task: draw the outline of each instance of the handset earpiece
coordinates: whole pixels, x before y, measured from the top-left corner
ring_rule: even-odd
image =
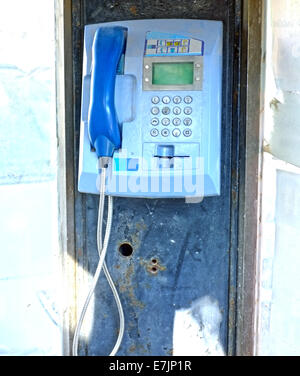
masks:
[[[119,26],[114,27],[102,27],[97,30],[94,37],[92,52],[92,65],[91,80],[90,99],[88,119],[88,131],[91,144],[95,149],[98,157],[112,157],[114,150],[121,148],[121,135],[115,105],[115,84],[118,65],[121,57],[125,49],[127,29]]]

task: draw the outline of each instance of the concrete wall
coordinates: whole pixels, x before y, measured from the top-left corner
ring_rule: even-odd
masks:
[[[300,166],[300,76],[299,72],[300,66],[300,0],[273,0],[269,3],[270,7],[269,12],[268,37],[272,38],[268,44],[269,61],[267,66],[269,78],[266,106],[270,106],[271,113],[266,124],[266,141],[268,142],[270,152],[275,156],[290,163]]]
[[[300,355],[300,293],[299,289],[300,243],[299,235],[300,223],[300,85],[300,41],[299,37],[300,27],[300,0],[272,0],[267,2],[266,17],[266,40],[264,65],[265,69],[265,83],[263,116],[265,151],[263,155],[262,194],[262,207],[260,233],[262,238],[258,238],[261,244],[258,265],[258,311],[256,351],[257,355]]]

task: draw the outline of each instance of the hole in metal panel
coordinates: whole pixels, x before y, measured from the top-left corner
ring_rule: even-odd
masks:
[[[131,256],[133,252],[133,246],[132,248],[131,244],[127,243],[122,243],[119,247],[119,251],[122,256],[127,257]]]

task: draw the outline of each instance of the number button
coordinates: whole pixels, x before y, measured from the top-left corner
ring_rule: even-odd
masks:
[[[152,96],[152,103],[154,104],[158,104],[160,102],[160,98],[158,96],[154,96],[153,98]]]
[[[187,96],[184,98],[184,102],[187,104],[193,103],[192,102],[193,100],[191,96]]]
[[[174,137],[179,137],[181,133],[181,131],[177,128],[173,130],[172,133]]]
[[[168,115],[170,112],[170,108],[169,107],[165,107],[162,109],[162,113],[165,115]]]
[[[184,112],[186,115],[190,115],[192,112],[192,108],[190,107],[186,107],[184,108]]]
[[[173,121],[173,125],[175,126],[179,126],[181,124],[181,120],[178,118],[174,118]]]
[[[175,115],[179,115],[181,112],[181,111],[180,107],[174,107],[173,112]]]
[[[163,124],[161,125],[168,126],[170,123],[170,119],[168,118],[163,118],[161,122]]]
[[[151,125],[156,126],[159,124],[159,120],[157,118],[153,118],[151,121]]]
[[[165,96],[162,98],[162,102],[165,104],[169,104],[171,102],[171,98],[169,96]]]
[[[151,112],[153,115],[157,115],[159,112],[159,108],[157,107],[152,107]]]
[[[192,123],[192,119],[190,118],[186,118],[186,120],[185,118],[183,122],[185,126],[190,126]]]
[[[168,129],[164,129],[161,131],[161,135],[164,137],[170,136],[169,135],[169,130]]]
[[[190,137],[192,135],[192,131],[189,129],[185,129],[183,132],[184,136],[186,137]]]
[[[173,102],[176,104],[182,103],[181,102],[181,97],[180,96],[176,96],[173,98]]]
[[[153,128],[150,133],[152,137],[154,137],[158,136],[159,132],[156,128]]]

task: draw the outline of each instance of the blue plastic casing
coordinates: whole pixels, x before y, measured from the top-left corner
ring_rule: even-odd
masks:
[[[91,78],[91,98],[89,107],[88,122],[88,129],[91,145],[95,148],[98,158],[103,156],[112,157],[114,150],[119,149],[121,145],[120,127],[115,107],[115,83],[118,64],[125,47],[126,41],[126,28],[116,26],[109,28],[99,28],[95,34],[92,51],[92,58],[93,64]]]
[[[83,73],[78,190],[82,192],[98,194],[99,181],[98,156],[112,156],[112,162],[107,171],[106,193],[113,196],[159,198],[193,197],[221,195],[221,142],[223,25],[221,21],[181,19],[157,19],[123,21],[86,25],[84,38]],[[194,65],[194,85],[170,88],[154,85],[151,76],[152,64],[165,61],[170,62],[191,61]],[[122,54],[121,67],[116,76],[117,64]],[[192,112],[186,113],[187,107],[191,107]],[[190,118],[190,124],[185,124],[186,118]],[[186,101],[188,97],[192,98],[191,102]]]

